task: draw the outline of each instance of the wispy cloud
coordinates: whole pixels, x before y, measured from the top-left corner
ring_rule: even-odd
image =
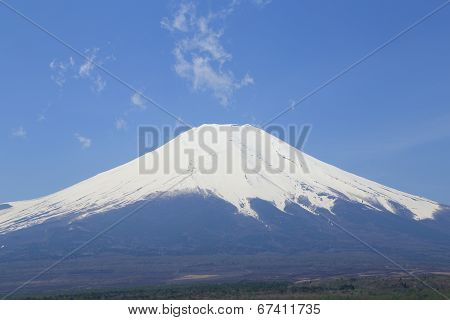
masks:
[[[420,123],[406,122],[399,125],[399,121],[391,123],[386,123],[375,137],[365,137],[365,143],[360,144],[359,148],[350,148],[342,152],[342,156],[347,158],[362,157],[390,157],[393,155],[404,152],[409,152],[415,149],[418,151],[427,145],[439,142],[450,141],[450,128],[447,123],[450,123],[450,114],[442,114],[435,118],[421,119]],[[340,152],[344,146],[343,144],[338,146]]]
[[[52,106],[53,105],[49,102],[46,107],[41,110],[41,111],[37,116],[37,122],[44,122],[47,118],[47,114],[50,109]]]
[[[84,61],[79,67],[78,69],[78,73],[80,77],[85,78],[90,77],[95,66],[95,62],[99,48],[92,48],[94,49],[89,49],[85,50],[86,59]]]
[[[80,135],[80,134],[76,133],[75,136],[75,137],[78,141],[80,144],[82,149],[86,149],[91,147],[92,143],[92,141],[91,139]]]
[[[131,95],[130,100],[133,106],[135,106],[141,109],[145,109],[146,108],[146,104],[144,98],[143,98],[141,93],[137,92],[136,92]]]
[[[394,152],[408,149],[443,139],[448,139],[450,136],[450,128],[447,123],[450,123],[450,114],[445,114],[438,117],[424,120],[423,119],[420,125],[404,127],[400,133],[396,132],[398,130],[391,130],[397,134],[392,134],[384,139],[382,144],[372,144],[371,149],[372,152]]]
[[[271,3],[272,0],[251,0],[251,2],[259,7],[264,7],[270,3]]]
[[[71,70],[74,66],[74,61],[72,57],[70,57],[68,61],[59,61],[55,59],[54,60],[50,62],[49,67],[52,71],[51,79],[60,87],[63,87],[66,82],[67,78],[67,72]]]
[[[12,131],[12,136],[18,138],[25,138],[27,137],[27,133],[23,126],[20,126]]]
[[[92,85],[93,85],[92,89],[97,92],[101,92],[106,86],[106,81],[99,75],[97,75],[92,81]]]
[[[234,11],[237,1],[233,1],[229,6],[222,10],[210,13],[204,16],[197,14],[197,7],[192,3],[182,3],[171,18],[163,18],[161,22],[161,26],[172,33],[177,38],[173,52],[175,59],[174,70],[180,77],[187,80],[195,91],[210,91],[219,101],[224,106],[228,105],[235,91],[249,85],[254,83],[253,79],[248,73],[241,79],[236,79],[232,71],[226,68],[226,63],[232,59],[232,55],[223,46],[221,42],[221,38],[223,34],[223,28],[216,26],[222,24],[224,19]]]
[[[127,124],[126,120],[125,120],[122,118],[118,119],[117,119],[115,123],[115,126],[117,130],[125,130],[127,128]]]
[[[79,62],[74,57],[70,57],[66,60],[60,60],[54,59],[49,65],[52,72],[51,78],[59,87],[63,87],[69,79],[87,79],[91,84],[91,89],[95,92],[100,93],[106,86],[106,82],[99,71],[95,69],[95,65],[102,65],[109,60],[114,60],[114,56],[108,56],[104,58],[99,58],[99,48],[93,48],[91,49],[87,49],[83,52],[86,58]]]
[[[161,25],[168,30],[173,31],[177,30],[185,32],[189,31],[189,27],[193,21],[189,21],[189,18],[192,17],[192,12],[196,10],[193,3],[182,3],[179,7],[177,11],[172,20],[166,17],[161,20]]]

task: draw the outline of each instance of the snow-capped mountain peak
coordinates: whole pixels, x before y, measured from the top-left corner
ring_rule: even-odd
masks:
[[[124,207],[142,200],[148,200],[163,193],[165,197],[181,193],[197,193],[216,196],[235,206],[237,212],[258,219],[258,214],[251,206],[250,200],[255,198],[267,201],[283,211],[288,202],[295,202],[311,213],[319,209],[327,210],[333,213],[333,207],[338,199],[358,203],[372,209],[395,214],[403,210],[410,212],[415,220],[433,218],[434,213],[440,210],[441,206],[437,203],[427,199],[401,192],[347,172],[313,158],[267,132],[249,125],[203,125],[185,132],[157,149],[125,164],[100,174],[53,194],[36,199],[9,203],[0,205],[0,234],[41,223],[49,219],[74,214],[76,219],[82,219],[88,216]]]

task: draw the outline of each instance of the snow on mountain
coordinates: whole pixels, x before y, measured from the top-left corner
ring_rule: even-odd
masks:
[[[282,211],[289,201],[294,201],[313,214],[318,208],[333,211],[334,202],[338,199],[355,202],[379,211],[387,211],[395,214],[405,209],[412,213],[416,220],[431,218],[441,208],[438,203],[393,189],[336,168],[301,152],[276,137],[249,125],[242,126],[232,125],[203,125],[183,133],[159,148],[125,164],[95,176],[63,190],[37,199],[7,203],[0,206],[0,234],[24,228],[41,223],[51,218],[74,214],[77,219],[82,219],[90,215],[102,213],[155,197],[164,192],[164,197],[184,193],[212,194],[234,205],[238,212],[258,219],[258,214],[250,206],[250,199],[257,198],[271,202]],[[151,171],[143,174],[142,169]],[[309,172],[305,172],[305,163]]]

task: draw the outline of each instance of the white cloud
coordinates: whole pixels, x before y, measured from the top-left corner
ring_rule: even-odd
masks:
[[[60,61],[54,60],[50,62],[49,66],[53,73],[51,76],[51,78],[59,87],[63,87],[66,81],[66,75],[67,71],[71,68],[71,66],[70,62],[68,63]],[[72,57],[70,57],[70,61],[72,61]]]
[[[145,109],[146,108],[145,101],[143,98],[141,93],[137,92],[136,92],[131,95],[130,100],[133,105],[141,109]]]
[[[263,7],[269,4],[273,0],[252,0],[250,1],[259,7]]]
[[[161,22],[162,27],[168,30],[178,37],[173,52],[175,59],[174,70],[182,78],[187,80],[191,85],[194,91],[210,91],[219,101],[224,106],[228,105],[235,91],[243,87],[254,83],[253,78],[247,74],[242,80],[237,80],[232,71],[225,68],[225,64],[232,59],[232,55],[224,49],[221,43],[221,38],[224,31],[220,28],[214,28],[213,25],[220,25],[223,21],[234,9],[237,2],[233,1],[231,5],[223,10],[211,13],[205,16],[198,16],[196,8],[193,3],[186,4],[186,3],[181,4],[172,19],[164,18]]]
[[[237,85],[237,88],[245,87],[245,86],[254,84],[254,79],[247,73],[241,80]]]
[[[89,77],[90,77],[96,63],[97,54],[99,50],[99,48],[92,48],[94,49],[89,49],[85,50],[85,56],[86,58],[84,62],[79,67],[79,71],[78,69],[79,76],[84,77],[82,78]]]
[[[234,82],[232,74],[218,70],[215,70],[211,63],[210,59],[201,57],[195,57],[193,60],[189,62],[185,60],[182,54],[177,53],[176,58],[177,62],[175,66],[175,69],[178,75],[190,81],[194,90],[198,90],[202,91],[211,90],[216,98],[219,100],[222,105],[228,105],[230,97],[233,93],[234,86]]]
[[[91,147],[92,141],[91,139],[80,135],[81,134],[76,133],[75,136],[75,137],[78,141],[80,144],[82,149],[86,149]]]
[[[12,131],[12,136],[18,138],[25,138],[27,137],[27,133],[23,126],[20,126]]]
[[[106,81],[99,75],[97,75],[93,81],[92,88],[95,92],[101,92],[106,86]]]
[[[117,119],[115,123],[115,126],[117,130],[125,130],[127,127],[127,123],[124,119],[120,118],[121,119]]]
[[[191,17],[195,9],[193,3],[182,3],[174,16],[172,22],[167,18],[162,18],[161,25],[165,28],[171,31],[177,30],[187,32],[189,27],[188,27],[191,23],[188,18]]]
[[[84,50],[85,59],[79,63],[72,57],[68,57],[67,61],[60,61],[55,59],[48,65],[52,71],[51,79],[60,87],[63,87],[69,78],[78,79],[85,79],[91,82],[91,89],[95,92],[99,93],[105,88],[106,82],[103,78],[100,73],[95,67],[103,65],[108,60],[113,60],[114,56],[108,56],[102,59],[98,58],[99,48],[93,48]]]

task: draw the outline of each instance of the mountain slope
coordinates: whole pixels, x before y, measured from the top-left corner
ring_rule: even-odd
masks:
[[[295,203],[307,212],[315,214],[320,209],[335,215],[335,204],[339,201],[356,204],[371,211],[407,216],[415,220],[432,219],[443,207],[436,202],[393,189],[336,168],[303,153],[275,137],[253,126],[217,125],[204,125],[185,132],[154,151],[123,165],[95,176],[56,193],[37,199],[0,204],[0,235],[43,223],[49,219],[69,217],[73,221],[87,218],[93,215],[119,209],[147,200],[161,196],[165,198],[185,194],[196,194],[216,197],[234,206],[237,212],[261,221],[260,214],[251,205],[252,199],[259,199],[270,203],[284,213],[286,206]],[[152,171],[143,174],[143,170]]]

